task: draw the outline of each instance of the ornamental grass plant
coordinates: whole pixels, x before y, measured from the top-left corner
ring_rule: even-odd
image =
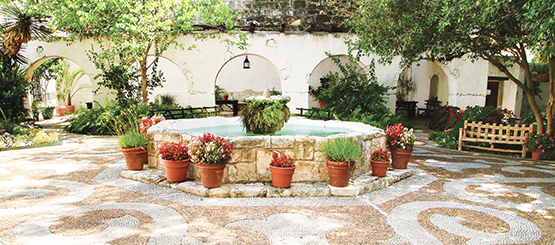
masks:
[[[118,143],[120,147],[125,148],[139,148],[146,147],[147,145],[147,141],[141,133],[137,130],[131,130],[126,133],[118,137]]]
[[[349,138],[333,138],[323,143],[322,150],[321,148],[322,153],[326,156],[328,160],[336,162],[346,162],[357,161],[362,153],[360,144],[353,139]]]

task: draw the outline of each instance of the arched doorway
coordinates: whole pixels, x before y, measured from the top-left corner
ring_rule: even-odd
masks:
[[[31,82],[33,88],[31,92],[34,102],[39,106],[66,106],[70,104],[74,106],[76,111],[81,107],[86,108],[88,103],[93,102],[93,96],[91,78],[78,64],[67,58],[56,56],[50,56],[41,59],[32,64],[26,72],[26,76]],[[64,85],[69,88],[65,90],[62,88]]]
[[[326,77],[327,74],[332,73],[340,73],[341,71],[339,67],[335,63],[333,59],[328,57],[320,62],[313,70],[309,77],[308,81],[309,89],[312,88],[317,89],[321,84],[322,79]],[[308,98],[308,102],[309,108],[316,107],[320,107],[319,103],[313,96],[309,94]],[[351,63],[349,56],[345,55],[335,55],[339,60],[342,64],[346,64]],[[356,66],[360,67],[362,72],[364,67],[357,63]]]
[[[165,80],[161,87],[157,87],[153,89],[152,93],[148,95],[149,101],[155,101],[155,98],[160,95],[172,95],[175,99],[175,103],[182,106],[186,106],[189,105],[189,97],[188,78],[184,75],[182,70],[172,61],[164,57],[159,57],[158,59],[157,70],[162,72]],[[149,56],[147,59],[147,65],[154,61],[155,56]],[[152,72],[152,67],[147,71],[147,75],[150,75]],[[138,63],[135,63],[136,67],[139,68]]]
[[[240,55],[231,59],[222,66],[215,80],[215,85],[223,92],[229,93],[232,99],[242,100],[244,96],[251,95],[262,95],[266,89],[279,93],[282,91],[280,74],[272,63],[263,57],[252,54]],[[244,67],[247,60],[249,64],[249,67]]]

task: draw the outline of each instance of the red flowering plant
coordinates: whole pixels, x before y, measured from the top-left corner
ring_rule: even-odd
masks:
[[[530,134],[526,135],[525,140],[523,146],[524,146],[526,151],[530,151],[534,149],[539,149],[542,153],[548,151],[548,152],[553,150],[550,149],[555,149],[555,139],[549,134]]]
[[[292,157],[283,153],[278,154],[278,152],[273,152],[272,155],[272,160],[270,164],[271,166],[284,168],[288,168],[295,167]]]
[[[389,154],[388,153],[385,149],[381,148],[380,149],[373,151],[371,155],[371,160],[381,162],[389,162],[390,158]]]
[[[164,142],[161,147],[158,148],[158,154],[165,160],[176,161],[180,161],[187,160],[190,158],[188,146],[181,143],[175,142]]]
[[[148,128],[149,128],[166,119],[164,117],[163,115],[154,115],[150,118],[146,117],[141,118],[140,120],[139,127],[139,131],[146,137],[147,132]]]
[[[232,152],[231,147],[228,142],[227,143],[223,137],[213,135],[209,133],[205,133],[201,136],[200,136],[189,144],[189,153],[191,157],[191,161],[195,163],[199,163],[214,164],[221,163],[226,164],[231,158]]]
[[[393,149],[413,149],[415,140],[414,136],[413,129],[409,129],[405,127],[400,123],[393,126],[387,126],[386,131],[386,144],[388,148]]]

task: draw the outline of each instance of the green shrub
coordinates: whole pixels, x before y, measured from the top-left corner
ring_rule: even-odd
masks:
[[[133,131],[129,131],[122,135],[118,137],[118,143],[120,147],[125,148],[134,148],[145,147],[147,146],[147,142],[143,135],[137,130]]]
[[[69,124],[64,126],[63,129],[69,132],[94,135],[119,135],[124,133],[130,129],[134,129],[139,123],[141,117],[148,116],[149,110],[145,103],[139,104],[134,104],[127,106],[120,106],[113,105],[113,102],[107,102],[106,105],[102,106],[96,102],[95,108],[88,110],[78,110],[77,115],[69,120]]]
[[[345,162],[356,161],[360,158],[361,154],[361,148],[360,144],[351,138],[333,138],[323,143],[322,149],[321,150],[328,160],[338,162]]]
[[[432,140],[437,143],[439,147],[443,148],[452,149],[456,149],[458,146],[458,142],[455,138],[451,137],[448,133],[444,132],[430,132],[428,136],[430,140]]]
[[[24,99],[26,98],[29,87],[29,82],[24,77],[24,73],[17,66],[11,69],[12,70],[3,71],[2,66],[0,62],[0,85],[0,108],[2,111],[3,116],[0,116],[0,120],[11,120],[16,123],[21,122],[27,115],[27,110],[24,106]]]
[[[345,120],[362,122],[373,125],[377,125],[384,129],[386,125],[391,124],[391,120],[399,120],[394,118],[392,114],[386,106],[385,96],[388,90],[392,89],[393,87],[383,85],[377,82],[377,79],[374,74],[374,63],[369,68],[369,73],[362,72],[360,68],[356,64],[357,60],[351,56],[351,63],[347,64],[342,64],[338,58],[329,54],[328,55],[340,69],[342,73],[330,73],[325,77],[321,79],[321,85],[317,88],[311,88],[310,93],[318,100],[322,102],[329,109],[341,120]]]

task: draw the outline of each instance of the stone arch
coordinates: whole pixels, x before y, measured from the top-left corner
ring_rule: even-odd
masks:
[[[341,72],[339,68],[329,56],[319,62],[314,68],[310,74],[307,81],[309,88],[317,88],[320,84],[320,79],[326,75],[330,72]],[[319,103],[315,99],[312,95],[308,94],[308,102],[309,108],[316,107],[320,107]],[[339,58],[342,63],[350,62],[348,55],[339,54],[341,55],[333,55]],[[367,72],[366,66],[362,62],[358,61],[356,65],[358,65],[362,71]]]
[[[417,64],[413,64],[412,68],[413,72],[412,78],[415,83],[416,88],[411,97],[411,99],[419,102],[419,107],[425,107],[425,100],[428,100],[432,97],[437,97],[442,106],[449,104],[449,95],[450,83],[449,85],[450,78],[446,72],[444,67],[434,62],[426,60],[422,60]],[[432,88],[432,84],[437,84],[437,88]]]
[[[85,71],[85,75],[78,80],[76,84],[76,88],[82,88],[76,92],[72,99],[72,105],[75,105],[76,110],[81,107],[87,108],[87,102],[93,102],[93,94],[92,89],[93,83],[93,79],[91,79],[91,75]],[[72,59],[67,57],[55,55],[50,56],[45,56],[41,58],[34,61],[25,72],[25,77],[30,80],[35,70],[41,65],[48,60],[56,58],[61,58],[65,60],[69,61],[70,66],[70,70],[73,71],[79,68],[83,67]],[[53,106],[63,106],[66,104],[59,104],[56,97],[56,86],[54,82],[51,82],[48,86],[46,92],[55,95],[49,95],[46,99],[45,104]]]
[[[163,87],[158,87],[153,90],[148,96],[149,101],[153,102],[157,95],[168,94],[174,95],[176,99],[176,103],[180,105],[185,106],[189,105],[189,79],[183,71],[174,61],[169,58],[162,55],[163,56],[159,56],[158,70],[164,73],[164,77],[167,81],[162,84]],[[155,55],[148,55],[147,60],[148,64],[154,60]],[[152,67],[147,72],[148,76],[152,71]],[[137,62],[135,62],[136,68],[139,68]]]
[[[267,89],[274,90],[282,92],[282,76],[275,64],[265,57],[257,54],[249,53],[247,54],[243,54],[232,57],[221,66],[215,78],[214,85],[216,85],[230,93],[233,99],[241,100],[246,95],[260,95]],[[247,57],[250,63],[250,69],[243,69],[243,63]]]

